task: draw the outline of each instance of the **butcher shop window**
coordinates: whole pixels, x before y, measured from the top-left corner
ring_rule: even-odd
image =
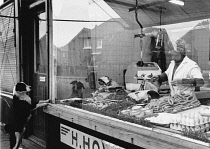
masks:
[[[209,42],[210,36],[209,23],[209,19],[199,20],[174,24],[164,25],[163,23],[158,26],[144,27],[141,34],[141,30],[135,19],[135,14],[132,10],[130,13],[128,9],[123,4],[122,8],[112,9],[112,2],[101,0],[80,0],[74,1],[66,0],[58,1],[53,1],[53,37],[55,66],[59,73],[55,71],[55,91],[56,99],[67,99],[76,97],[83,98],[95,98],[94,93],[101,87],[98,81],[102,77],[107,81],[106,77],[117,83],[118,86],[130,92],[143,87],[139,76],[148,79],[162,72],[166,71],[172,59],[170,53],[172,49],[176,48],[177,41],[181,39],[186,41],[187,45],[186,55],[200,66],[205,82],[205,86],[199,89],[209,89],[209,72],[210,68],[209,61],[209,51],[210,47]],[[169,86],[166,80],[160,87],[161,94],[170,94]],[[111,98],[111,96],[104,96],[108,94],[104,94],[96,97],[101,98]],[[65,50],[65,59],[62,54]],[[139,16],[140,22],[144,20]],[[164,14],[161,21],[164,20]],[[131,15],[133,17],[126,18]],[[80,87],[76,90],[76,86]]]

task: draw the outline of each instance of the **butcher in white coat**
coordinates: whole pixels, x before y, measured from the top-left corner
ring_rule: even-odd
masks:
[[[186,51],[187,45],[185,41],[182,40],[177,43],[177,48],[171,51],[172,60],[167,70],[160,75],[159,76],[155,76],[155,80],[157,80],[161,83],[165,81],[168,81],[170,88],[171,97],[172,96],[176,95],[174,94],[183,95],[188,95],[195,97],[195,88],[196,86],[200,87],[204,85],[204,80],[202,75],[201,70],[197,63],[192,60],[186,56]]]

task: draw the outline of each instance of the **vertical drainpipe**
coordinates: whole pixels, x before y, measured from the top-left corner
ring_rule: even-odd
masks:
[[[22,37],[21,34],[20,23],[21,19],[20,15],[21,5],[21,0],[15,0],[14,3],[14,18],[15,16],[14,22],[15,26],[14,24],[15,32],[15,41],[16,57],[16,67],[17,73],[16,71],[17,79],[16,77],[18,83],[20,81],[23,80],[23,76],[22,63],[21,44],[20,42],[22,41],[21,38]]]
[[[51,99],[54,104],[55,102],[55,84],[54,65],[53,48],[53,33],[52,18],[53,20],[52,13],[52,0],[46,0],[46,21],[47,19],[46,26],[47,30],[46,31],[46,45],[48,52],[48,87],[49,85],[48,95],[49,99]]]

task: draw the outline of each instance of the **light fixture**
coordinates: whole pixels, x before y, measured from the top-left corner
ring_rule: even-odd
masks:
[[[170,3],[173,3],[179,5],[184,6],[184,1],[182,0],[169,0]]]

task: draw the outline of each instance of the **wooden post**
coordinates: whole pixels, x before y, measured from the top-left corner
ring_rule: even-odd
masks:
[[[48,70],[49,82],[48,80],[49,84],[49,98],[53,101],[51,102],[55,103],[55,75],[54,71],[55,72],[54,64],[53,47],[53,27],[52,23],[53,18],[52,13],[52,0],[46,0],[46,18],[47,20],[46,25],[47,23],[46,29],[47,27],[46,36],[46,46],[49,54],[48,55],[48,64],[49,68],[48,66],[49,72]]]
[[[14,13],[15,21],[14,19],[15,25],[14,24],[15,32],[15,46],[17,59],[16,64],[16,72],[17,78],[16,76],[17,82],[18,82],[22,80],[23,80],[22,70],[22,66],[21,63],[22,65],[21,54],[21,50],[19,49],[21,49],[20,45],[21,47],[20,40],[21,42],[20,37],[21,39],[20,31],[20,27],[19,22],[20,24],[19,20],[20,21],[19,17],[20,15],[20,2],[19,0],[15,0],[14,3]]]
[[[55,103],[55,88],[54,69],[54,65],[53,48],[53,35],[52,16],[52,0],[45,0],[46,6],[45,4],[46,20],[46,48],[48,51],[48,96],[52,101],[52,103]],[[46,131],[46,148],[49,148],[49,144],[51,144],[47,141],[49,140],[48,128],[49,130],[48,115],[45,120]]]

